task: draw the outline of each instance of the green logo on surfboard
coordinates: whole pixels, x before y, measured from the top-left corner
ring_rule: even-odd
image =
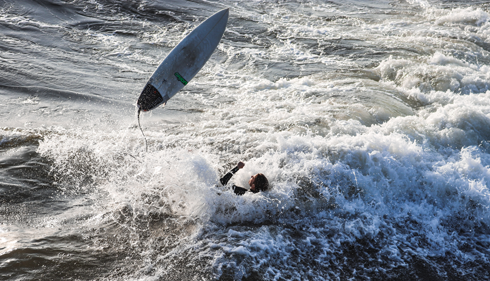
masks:
[[[174,74],[176,77],[182,84],[187,85],[188,82],[177,72],[174,73]]]

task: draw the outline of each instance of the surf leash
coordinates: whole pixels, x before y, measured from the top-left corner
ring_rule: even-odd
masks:
[[[140,122],[140,115],[141,109],[142,108],[138,107],[138,111],[137,115],[138,125],[141,132],[144,138],[145,142],[145,149],[147,153],[148,151],[147,139],[142,129]]]

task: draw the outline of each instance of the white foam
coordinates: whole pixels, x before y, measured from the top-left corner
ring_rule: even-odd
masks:
[[[437,102],[444,104],[452,102],[454,97],[454,92],[467,94],[470,93],[479,93],[486,92],[490,86],[487,66],[476,66],[450,56],[437,52],[425,61],[411,61],[403,59],[390,59],[382,62],[377,68],[377,70],[386,82],[394,82],[408,96],[426,104]]]
[[[489,18],[489,14],[480,8],[476,9],[472,7],[466,8],[457,8],[452,10],[446,15],[439,18],[435,21],[436,24],[453,23],[471,24],[473,25],[480,26],[483,24],[488,22]]]

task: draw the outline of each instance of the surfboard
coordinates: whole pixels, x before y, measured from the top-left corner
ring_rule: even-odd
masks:
[[[149,111],[165,103],[186,85],[195,76],[208,60],[216,48],[221,39],[227,24],[229,13],[229,9],[224,9],[211,16],[197,27],[188,35],[172,50],[155,71],[144,88],[137,101],[138,111]]]

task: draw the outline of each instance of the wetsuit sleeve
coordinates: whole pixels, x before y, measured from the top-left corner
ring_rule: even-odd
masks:
[[[226,185],[233,175],[239,170],[238,166],[237,166],[234,168],[228,173],[220,179],[220,181],[222,185]]]
[[[237,195],[241,195],[245,194],[248,190],[244,188],[234,185],[233,184],[232,188],[235,194]]]

